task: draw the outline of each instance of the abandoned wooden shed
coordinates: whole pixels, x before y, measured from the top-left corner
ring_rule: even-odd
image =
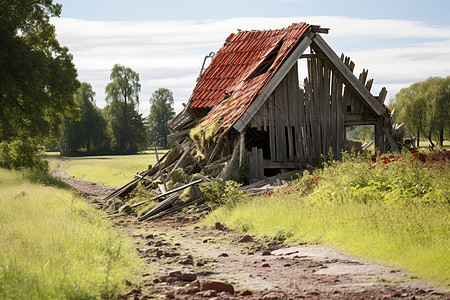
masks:
[[[321,36],[328,33],[328,29],[303,23],[298,23],[282,29],[259,31],[240,31],[229,36],[222,47],[212,59],[207,69],[202,72],[186,106],[168,125],[173,133],[169,137],[172,148],[162,166],[168,174],[181,166],[186,173],[201,173],[215,177],[230,178],[233,163],[248,166],[250,181],[279,173],[285,170],[300,169],[309,164],[315,164],[331,150],[334,157],[340,158],[341,152],[346,147],[346,127],[352,125],[373,125],[374,146],[380,154],[392,149],[398,151],[390,112],[383,104],[386,94],[384,87],[377,97],[371,94],[373,79],[367,80],[368,71],[364,70],[357,78],[353,73],[355,65],[347,56],[338,57]]]

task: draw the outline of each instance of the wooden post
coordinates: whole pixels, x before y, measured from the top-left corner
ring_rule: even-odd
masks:
[[[244,158],[245,140],[245,128],[244,130],[240,132],[240,148],[239,163],[239,167],[241,167],[243,163]]]
[[[157,162],[159,166],[159,170],[161,174],[161,165],[157,151],[156,143],[154,143],[155,154],[156,156]],[[166,180],[164,180],[163,183],[165,191],[167,191]]]

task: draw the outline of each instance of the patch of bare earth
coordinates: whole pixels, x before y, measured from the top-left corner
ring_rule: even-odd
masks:
[[[198,217],[179,213],[179,214],[148,222],[140,222],[133,216],[123,214],[110,216],[111,222],[117,227],[126,232],[135,240],[136,250],[145,262],[145,270],[139,283],[126,282],[130,285],[130,292],[119,296],[119,299],[358,299],[450,299],[450,295],[441,288],[432,286],[419,280],[407,272],[356,258],[331,247],[320,245],[305,245],[288,246],[228,230],[223,224],[216,224],[216,228],[197,226]],[[88,197],[91,203],[101,206],[101,198],[112,192],[113,188],[62,176],[64,181],[70,184]]]

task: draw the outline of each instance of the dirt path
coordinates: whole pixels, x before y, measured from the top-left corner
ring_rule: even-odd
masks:
[[[126,232],[135,240],[139,254],[144,258],[146,271],[142,274],[142,282],[137,286],[131,282],[129,293],[119,296],[122,299],[288,299],[450,299],[450,295],[445,293],[442,288],[433,287],[417,279],[406,272],[353,257],[345,254],[334,248],[320,245],[308,245],[286,246],[227,230],[222,224],[216,224],[216,228],[198,226],[199,217],[180,214],[149,222],[140,222],[132,215],[110,215],[112,223]],[[101,205],[101,198],[111,192],[112,188],[67,177],[59,172],[59,177],[79,190],[89,198],[91,203]]]

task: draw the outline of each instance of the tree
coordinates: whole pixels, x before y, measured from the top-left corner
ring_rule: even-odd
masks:
[[[432,147],[434,146],[433,140],[434,136],[442,147],[444,139],[450,133],[450,75],[445,78],[435,77],[431,77],[424,81],[412,84],[410,87],[402,89],[395,97],[395,102],[392,106],[395,108],[398,121],[403,122],[408,129],[416,134],[417,142],[417,146],[419,146],[420,133],[426,135]]]
[[[61,12],[61,5],[53,4],[53,0],[24,0],[18,1],[0,0],[0,141],[11,141],[15,139],[45,137],[58,132],[62,115],[77,117],[78,109],[73,94],[79,86],[77,79],[77,72],[72,62],[72,57],[67,48],[60,45],[56,38],[54,26],[49,23],[50,17],[58,17]]]
[[[169,121],[176,115],[173,109],[174,100],[173,97],[173,93],[168,89],[164,88],[160,88],[151,95],[150,101],[150,113],[148,119],[150,130],[150,137],[151,141],[156,143],[159,147],[168,148],[168,142],[167,137],[170,133],[168,126]]]
[[[95,104],[95,100],[94,99],[95,93],[89,83],[83,82],[75,96],[75,99],[79,106],[81,111],[81,115],[80,119],[76,120],[68,117],[64,118],[62,129],[62,135],[60,141],[61,154],[68,156],[77,155],[81,152],[86,152],[86,154],[102,154],[109,151],[109,144],[106,129],[106,121]]]
[[[421,83],[413,83],[410,87],[401,89],[397,94],[396,93],[394,107],[396,111],[397,119],[401,122],[405,123],[406,128],[411,132],[416,134],[417,143],[417,147],[419,147],[420,134],[424,132],[424,128],[426,120],[426,105],[424,97],[422,90]]]
[[[126,143],[130,143],[129,133],[131,129],[127,111],[129,109],[135,109],[135,104],[139,105],[139,93],[141,89],[141,86],[139,82],[139,74],[135,72],[130,68],[116,64],[115,64],[112,69],[110,76],[111,82],[105,87],[106,99],[107,102],[113,110],[111,112],[115,114],[117,110],[120,110],[121,116],[115,116],[114,130],[116,141],[117,139],[119,150],[122,152],[126,152],[127,147],[132,148]]]

